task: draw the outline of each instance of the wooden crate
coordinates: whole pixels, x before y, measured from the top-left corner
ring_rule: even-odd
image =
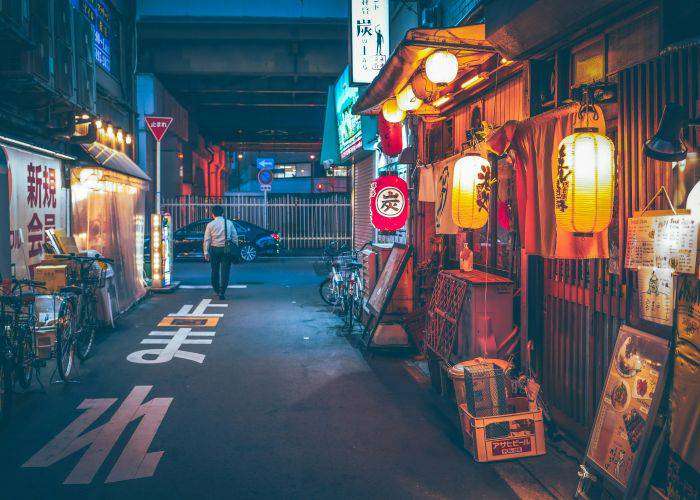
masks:
[[[545,445],[544,428],[541,410],[530,411],[528,398],[523,397],[508,398],[507,404],[512,412],[504,415],[485,417],[475,417],[469,414],[466,404],[459,404],[460,418],[465,447],[477,462],[487,462],[541,455],[546,453]],[[489,436],[491,430],[496,431]]]
[[[35,351],[36,355],[39,360],[46,360],[51,358],[53,349],[56,341],[56,336],[55,331],[46,331],[48,332],[36,333],[35,338]]]

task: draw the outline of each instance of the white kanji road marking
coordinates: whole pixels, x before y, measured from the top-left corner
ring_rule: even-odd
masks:
[[[151,331],[148,336],[161,336],[172,337],[163,339],[147,338],[142,340],[140,344],[153,344],[164,345],[164,347],[159,349],[147,349],[134,352],[127,356],[127,360],[134,363],[143,364],[152,364],[165,363],[170,361],[175,357],[189,360],[202,364],[205,358],[205,355],[179,349],[182,345],[205,344],[212,344],[212,338],[196,339],[191,337],[214,337],[215,331],[209,331],[193,332],[191,328],[180,328],[175,331]]]
[[[154,398],[146,403],[143,402],[153,386],[135,386],[108,422],[85,433],[85,431],[118,400],[114,398],[94,399],[85,399],[77,408],[86,411],[77,418],[25,463],[22,467],[48,467],[87,447],[79,462],[65,480],[63,484],[90,484],[100,468],[129,423],[140,419],[139,423],[107,478],[106,482],[114,482],[153,476],[163,453],[147,451],[174,398]]]
[[[210,299],[203,299],[196,307],[188,304],[182,306],[178,312],[169,314],[168,316],[185,317],[193,316],[204,317],[223,317],[223,314],[209,313],[210,314],[205,313],[206,309],[211,308],[224,308],[228,307],[228,304],[212,304]]]

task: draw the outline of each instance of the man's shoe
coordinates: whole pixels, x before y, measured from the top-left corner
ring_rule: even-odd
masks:
[[[221,300],[225,300],[225,294],[221,293],[220,295],[219,293],[219,299]]]

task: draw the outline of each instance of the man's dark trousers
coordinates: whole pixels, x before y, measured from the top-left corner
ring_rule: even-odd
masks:
[[[224,247],[215,247],[211,246],[209,250],[210,255],[211,273],[211,282],[215,292],[219,294],[224,294],[227,290],[229,282],[229,278],[231,265],[231,260],[224,252]]]

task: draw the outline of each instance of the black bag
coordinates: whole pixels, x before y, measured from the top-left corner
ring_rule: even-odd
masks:
[[[235,263],[240,261],[240,250],[236,241],[235,244],[232,239],[229,239],[227,230],[228,226],[228,221],[224,216],[225,235],[225,239],[224,248],[223,252],[225,257],[229,259],[230,261]]]

